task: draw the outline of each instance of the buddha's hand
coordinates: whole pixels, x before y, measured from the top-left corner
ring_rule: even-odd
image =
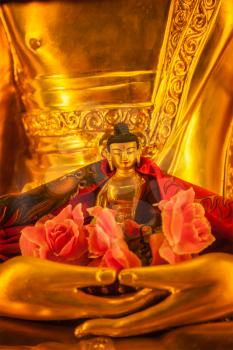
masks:
[[[85,322],[76,328],[75,334],[79,337],[86,335],[106,335],[116,337],[135,335],[161,330],[166,328],[210,320],[229,315],[233,310],[233,256],[226,254],[214,253],[204,255],[193,260],[175,265],[166,265],[153,267],[135,268],[120,271],[119,279],[122,284],[129,286],[145,287],[155,289],[160,289],[169,291],[169,295],[162,302],[127,316],[116,319],[111,319],[91,320]]]
[[[88,294],[81,290],[80,288],[91,286],[99,286],[112,284],[116,278],[116,272],[111,269],[84,267],[76,266],[54,262],[37,258],[25,257],[16,257],[0,265],[0,315],[4,316],[35,320],[57,320],[89,317],[112,316],[126,314],[147,304],[154,300],[156,294],[150,289],[142,290],[135,294],[116,297],[100,297]]]

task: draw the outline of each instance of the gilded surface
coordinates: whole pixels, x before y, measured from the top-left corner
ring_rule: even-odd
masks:
[[[163,66],[160,77],[157,75],[156,79],[161,78],[155,84],[160,87],[158,92],[154,91],[154,98],[155,108],[152,114],[151,126],[150,128],[151,142],[155,144],[160,151],[171,133],[174,121],[179,119],[188,90],[192,75],[209,33],[214,25],[221,1],[205,1],[201,0],[193,1],[181,0],[174,2],[174,8],[172,13],[170,13],[171,18],[171,22],[169,30],[169,34],[165,40],[164,44],[166,48],[164,53],[164,57],[160,57],[163,62]]]
[[[1,174],[1,193],[29,188],[45,182],[99,159],[98,143],[104,134],[109,132],[115,122],[123,121],[129,123],[132,131],[140,131],[145,154],[149,155],[166,171],[218,193],[231,196],[231,187],[230,124],[232,116],[232,83],[233,72],[231,63],[233,16],[232,2],[224,0],[176,0],[156,1],[112,1],[90,2],[68,1],[6,3],[1,6],[0,42],[2,55],[0,66],[2,73],[0,89],[1,102],[0,145],[0,163],[4,170]],[[216,158],[218,163],[218,170],[216,173]]]
[[[73,111],[64,111],[56,110],[27,115],[22,119],[27,132],[31,137],[36,136],[50,136],[57,135],[55,136],[74,134],[78,131],[89,131],[103,133],[107,131],[112,131],[114,125],[119,122],[123,122],[127,124],[131,130],[141,131],[145,133],[145,138],[149,130],[149,122],[150,122],[152,107],[136,108],[107,108],[103,109],[99,108],[95,110]]]
[[[180,177],[216,192],[232,197],[232,87],[233,71],[231,59],[233,44],[233,3],[227,0],[130,0],[106,1],[87,1],[9,2],[1,4],[0,35],[1,60],[0,105],[0,192],[21,191],[28,182],[35,186],[98,159],[98,143],[111,129],[114,123],[121,121],[128,123],[131,130],[141,132],[144,149],[164,169]],[[48,321],[52,320],[103,317],[76,324],[76,336],[104,335],[100,338],[75,343],[69,329],[69,337],[54,326],[52,336],[44,326],[13,321],[14,334],[30,334],[44,341],[72,341],[74,348],[123,348],[134,348],[138,345],[149,348],[188,349],[192,343],[199,349],[232,347],[232,329],[230,323],[209,325],[192,326],[168,332],[160,337],[145,338],[114,341],[104,336],[123,337],[193,323],[199,323],[227,316],[232,312],[232,256],[223,254],[208,254],[178,266],[160,266],[151,268],[124,270],[118,277],[122,284],[142,288],[133,295],[124,295],[120,298],[99,297],[83,293],[82,287],[110,285],[117,279],[114,270],[92,269],[54,263],[50,261],[23,257],[12,259],[0,266],[0,308],[2,316]],[[6,319],[0,322],[3,329],[12,329],[10,321]],[[159,297],[165,298],[158,304]],[[57,346],[50,343],[50,349]]]
[[[109,269],[77,266],[53,262],[48,260],[22,256],[11,259],[0,265],[0,304],[1,316],[33,320],[58,320],[88,318],[84,323],[78,325],[74,334],[78,337],[89,335],[94,335],[118,337],[143,334],[182,325],[193,324],[217,319],[231,314],[233,309],[233,272],[232,267],[233,261],[232,254],[212,253],[175,265],[163,265],[150,267],[123,269],[117,277],[116,271]],[[101,297],[88,294],[82,291],[82,287],[93,286],[110,285],[118,279],[122,285],[141,288],[135,293],[125,294],[120,297]]]
[[[8,3],[2,6],[2,34],[4,38],[4,52],[8,61],[4,69],[8,71],[7,82],[11,88],[13,97],[20,96],[20,101],[14,112],[16,121],[12,121],[17,132],[22,131],[19,137],[23,146],[20,153],[16,152],[14,164],[9,172],[4,171],[2,192],[6,192],[9,188],[20,190],[23,184],[31,179],[35,185],[49,180],[85,164],[95,161],[99,156],[97,146],[103,131],[112,126],[115,121],[126,120],[131,125],[144,130],[148,128],[149,123],[148,116],[151,104],[150,97],[153,90],[154,73],[163,37],[169,5],[169,0],[161,7],[158,2],[148,1],[132,1],[102,2],[101,6],[96,2],[87,3],[75,2]],[[9,142],[6,148],[5,135],[2,140],[4,149],[2,154],[9,153]],[[9,101],[1,107],[9,110]],[[49,22],[44,21],[49,11],[50,15]],[[8,123],[14,117],[7,115]],[[20,173],[16,160],[21,164]],[[16,179],[12,175],[15,170]],[[7,90],[3,89],[3,96]]]
[[[115,173],[111,178],[101,189],[97,197],[96,205],[103,207],[111,207],[116,212],[116,221],[124,226],[124,222],[129,219],[134,220],[137,206],[142,192],[142,188],[145,181],[136,171],[137,162],[140,163],[141,149],[135,141],[120,143],[111,142],[109,149],[106,153],[106,156],[111,170],[116,169]],[[125,129],[126,125],[124,125],[124,129],[120,128],[118,123],[118,131],[121,130],[121,138],[127,138]],[[114,137],[119,137],[115,130]],[[129,130],[127,131],[130,136]],[[122,132],[124,132],[124,137],[122,133]]]
[[[161,167],[165,169],[179,177],[184,178],[188,181],[196,183],[217,193],[223,193],[227,196],[231,196],[229,192],[224,191],[226,175],[232,165],[232,160],[226,160],[226,151],[229,147],[232,116],[233,112],[232,97],[232,73],[231,54],[233,45],[232,36],[233,21],[232,12],[232,3],[222,1],[214,26],[208,36],[208,39],[203,49],[189,85],[187,98],[182,112],[178,117],[173,125],[173,130],[162,150],[156,158]],[[233,186],[231,179],[231,183],[228,182],[228,188]],[[226,162],[229,164],[226,171]]]

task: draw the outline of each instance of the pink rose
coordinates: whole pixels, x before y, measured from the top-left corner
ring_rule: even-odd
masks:
[[[124,238],[123,232],[121,226],[116,222],[115,217],[115,212],[108,208],[97,207],[89,209],[89,213],[94,216],[95,220],[94,224],[87,225],[87,229],[89,233],[88,246],[91,258],[95,258],[88,266],[93,266],[110,267],[119,270],[125,268],[141,266],[140,260],[134,253],[129,250]]]
[[[136,267],[140,267],[141,266],[141,262],[139,258],[133,252],[129,250],[127,245],[122,239],[121,241],[115,242],[114,242],[104,255],[99,266],[105,267],[109,267],[113,268],[117,270],[120,270],[124,268]]]
[[[150,236],[150,245],[152,253],[152,257],[151,266],[156,265],[167,264],[168,261],[171,264],[176,264],[176,263],[192,259],[192,255],[190,254],[183,254],[179,255],[175,253],[169,245],[163,233],[158,233]]]
[[[118,271],[124,268],[137,267],[141,267],[142,265],[140,260],[137,256],[136,254],[129,250],[127,244],[122,240],[118,241],[112,242],[111,246],[109,247],[101,257],[94,259],[89,263],[89,266],[96,267],[109,267],[114,269]]]
[[[156,243],[153,247],[152,238],[151,245],[153,256],[156,256],[156,249],[161,257],[172,264],[180,261],[187,260],[192,258],[191,254],[196,254],[200,252],[211,244],[212,244],[215,239],[211,232],[211,228],[209,223],[205,216],[204,208],[198,203],[194,203],[194,199],[195,195],[194,190],[191,188],[185,191],[180,191],[168,200],[160,200],[159,207],[162,213],[162,220],[163,240],[161,237],[156,239]]]
[[[123,238],[123,233],[121,227],[116,223],[115,216],[115,212],[108,208],[95,207],[87,210],[96,219],[94,224],[87,225],[87,229],[89,233],[88,244],[89,252],[95,257],[103,256],[113,241],[118,240]]]
[[[20,240],[20,247],[22,255],[38,257],[55,261],[76,264],[86,264],[88,260],[87,257],[87,245],[86,232],[83,224],[84,220],[81,205],[80,203],[72,210],[72,205],[69,205],[65,208],[56,216],[44,222],[38,221],[35,226],[28,226],[23,229]]]

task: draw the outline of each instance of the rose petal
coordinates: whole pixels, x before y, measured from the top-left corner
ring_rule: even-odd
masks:
[[[108,210],[108,208],[104,208],[101,214],[101,215],[96,218],[96,225],[97,225],[101,226],[105,233],[115,238],[119,238],[122,237],[123,234],[119,225],[116,223],[115,218],[111,211]]]
[[[100,256],[104,255],[107,250],[110,246],[110,238],[105,233],[100,226],[97,226],[93,229],[91,229],[88,240],[88,245],[90,253],[96,255],[96,256]]]
[[[28,240],[26,236],[22,234],[20,238],[19,243],[20,249],[23,256],[33,256],[33,252],[38,246],[37,244],[29,240]]]
[[[107,208],[103,208],[99,206],[94,206],[96,207],[89,208],[87,209],[88,213],[92,216],[97,217],[101,215],[104,209],[107,209],[107,211],[111,212],[114,217],[116,214],[116,213],[113,209]]]
[[[30,241],[38,245],[45,241],[45,230],[43,225],[39,225],[41,226],[28,226],[22,229],[21,234],[23,236],[29,241]]]
[[[159,253],[162,258],[171,264],[175,264],[184,261],[193,259],[192,258],[192,256],[187,254],[188,255],[179,255],[173,252],[172,248],[171,248],[166,240],[164,240],[160,248],[159,249]]]
[[[182,238],[180,242],[175,246],[174,247],[174,251],[178,254],[195,254],[200,252],[204,249],[206,248],[215,241],[215,239],[211,232],[208,221],[206,219],[206,224],[198,221],[199,226],[195,226],[195,223],[192,222],[192,223],[184,225],[182,233]]]
[[[200,217],[200,218],[204,217],[205,213],[205,211],[202,205],[198,203],[188,203],[183,209],[183,215],[185,219],[185,222],[189,222],[193,220],[193,218],[195,218]]]
[[[69,205],[66,206],[58,215],[48,221],[52,221],[55,224],[61,223],[66,219],[73,219],[72,211],[72,207],[70,203]]]
[[[176,204],[181,208],[185,205],[190,204],[188,203],[193,203],[195,197],[195,193],[192,187],[187,190],[182,190],[177,193],[173,198],[174,201],[175,199]]]
[[[123,233],[121,227],[116,223],[115,216],[115,212],[112,210],[108,208],[95,207],[88,210],[96,219],[96,226],[100,226],[105,233],[110,237],[115,238],[121,238],[123,237]]]
[[[79,228],[83,226],[84,222],[84,217],[82,209],[82,204],[80,203],[76,205],[72,211],[72,215],[75,223],[77,224]]]
[[[106,267],[110,267],[115,269],[119,271],[120,269],[125,268],[135,267],[139,267],[141,266],[141,262],[139,258],[132,252],[128,249],[126,244],[123,240],[122,242],[116,242],[108,249],[103,258],[101,264],[101,266]]]

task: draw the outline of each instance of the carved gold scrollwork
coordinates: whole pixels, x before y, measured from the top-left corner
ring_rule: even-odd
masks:
[[[150,127],[150,144],[155,146],[160,152],[170,135],[176,123],[181,117],[185,100],[187,95],[191,79],[197,63],[210,31],[214,23],[221,0],[178,0],[173,2],[172,11],[168,20],[170,27],[161,52],[159,65],[160,69],[156,77],[154,94],[153,95],[153,102],[155,107],[152,115]]]
[[[60,126],[65,127],[67,126],[67,128],[72,130],[76,128],[78,128],[79,124],[79,120],[78,116],[74,111],[73,113],[71,112],[72,113],[62,114],[61,123],[63,124]]]
[[[23,121],[25,129],[30,136],[64,136],[73,132],[82,131],[89,132],[93,131],[98,132],[104,132],[112,129],[117,122],[126,122],[131,130],[138,130],[148,132],[150,120],[151,112],[152,111],[151,107],[144,107],[142,108],[129,108],[101,109],[82,111],[47,111],[28,114],[23,117]]]
[[[79,128],[80,121],[80,117],[79,113],[75,112],[48,111],[50,112],[39,112],[31,115],[27,115],[23,117],[23,121],[25,128],[26,132],[32,136],[42,136],[63,135]]]
[[[174,53],[176,49],[180,39],[182,33],[186,25],[187,25],[190,14],[195,4],[195,1],[191,0],[185,0],[181,1],[174,1],[173,18],[170,29],[168,38],[167,39],[167,48],[166,53],[164,59],[165,64],[164,69],[167,70],[169,65],[171,62]]]
[[[109,110],[105,115],[105,121],[107,126],[110,127],[111,127],[120,119],[118,115],[119,111],[117,113],[117,110],[113,109],[114,110]],[[121,118],[122,120],[122,115]]]
[[[86,113],[81,113],[82,117],[82,129],[85,130],[92,131],[103,130],[104,126],[104,115],[102,111],[89,111]]]

